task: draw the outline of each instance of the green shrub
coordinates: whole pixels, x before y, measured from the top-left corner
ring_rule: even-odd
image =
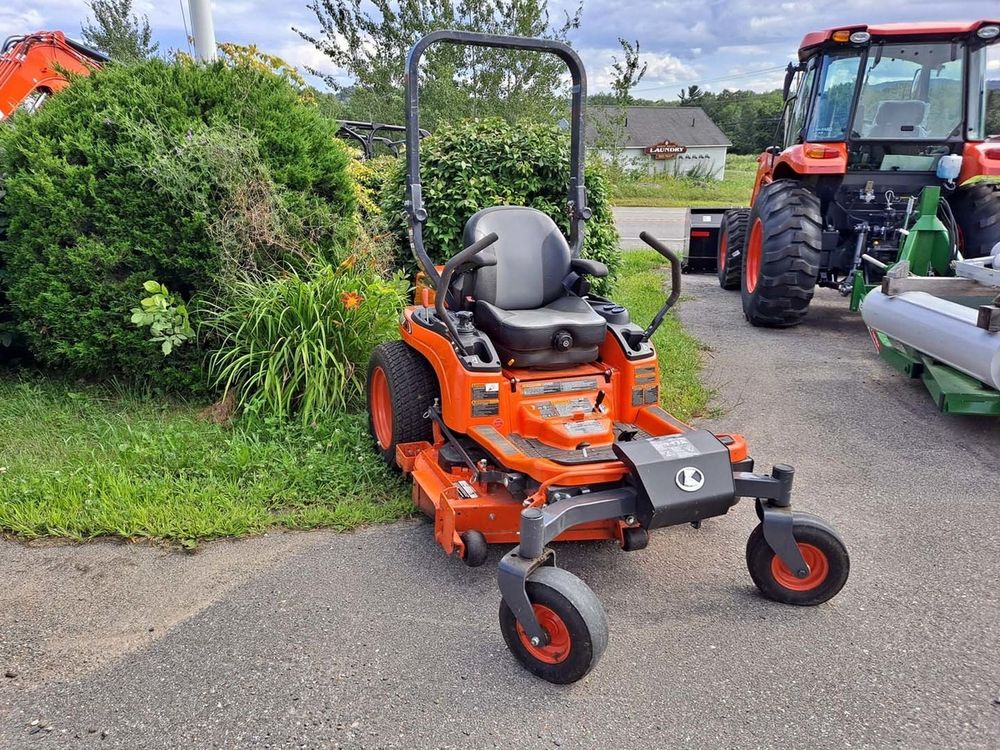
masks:
[[[533,123],[509,124],[499,119],[465,121],[441,126],[421,142],[421,173],[423,197],[428,216],[424,231],[425,246],[433,260],[440,263],[462,249],[462,231],[467,220],[478,210],[495,205],[521,205],[533,207],[547,213],[568,235],[569,223],[566,210],[569,174],[569,135],[557,127]],[[621,263],[618,240],[602,166],[594,162],[587,165],[585,180],[592,217],[586,224],[583,256],[604,262],[612,273],[606,280],[595,280],[595,291],[605,292],[610,289]],[[411,264],[403,210],[405,179],[405,162],[400,158],[387,182],[382,201],[385,213],[394,224],[400,263]]]
[[[351,256],[338,266],[320,265],[272,279],[245,279],[234,283],[227,308],[216,308],[208,323],[223,342],[210,361],[217,384],[235,393],[239,408],[265,416],[285,418],[297,414],[305,424],[325,414],[361,405],[367,362],[374,345],[392,336],[409,286],[400,275],[387,281],[366,262]]]
[[[355,198],[347,171],[349,153],[334,137],[336,127],[279,77],[250,67],[204,66],[155,60],[128,66],[111,66],[89,77],[76,79],[35,115],[17,117],[0,132],[0,167],[5,195],[0,211],[6,239],[0,247],[0,269],[6,272],[6,291],[18,330],[40,363],[84,375],[96,373],[149,379],[158,386],[177,388],[204,385],[201,347],[183,346],[164,359],[160,346],[128,321],[146,280],[156,279],[187,302],[194,323],[201,305],[229,287],[225,280],[245,272],[295,263],[304,268],[314,256],[335,258],[355,211]]]

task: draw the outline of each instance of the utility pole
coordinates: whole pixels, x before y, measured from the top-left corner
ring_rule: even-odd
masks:
[[[196,59],[200,62],[214,62],[217,58],[216,40],[211,9],[211,0],[189,0],[189,9],[192,27],[192,34],[194,39]]]

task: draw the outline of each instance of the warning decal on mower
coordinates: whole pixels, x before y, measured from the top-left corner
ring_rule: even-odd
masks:
[[[665,459],[670,460],[690,457],[700,455],[700,451],[695,447],[691,441],[682,436],[655,437],[648,440],[649,444]]]
[[[581,421],[575,421],[563,423],[565,428],[570,434],[577,436],[604,432],[604,427],[601,421],[595,420],[585,420]]]
[[[559,381],[549,382],[534,386],[528,386],[523,389],[523,395],[527,396],[531,396],[589,390],[593,390],[597,388],[597,380],[587,379],[589,380]]]

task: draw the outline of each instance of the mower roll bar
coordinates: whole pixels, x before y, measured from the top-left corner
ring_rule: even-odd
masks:
[[[437,280],[435,290],[435,308],[438,319],[444,323],[448,330],[454,344],[460,353],[464,355],[468,353],[460,340],[459,333],[451,316],[446,313],[445,306],[446,297],[454,274],[458,268],[472,261],[473,257],[497,241],[499,237],[494,231],[464,249],[447,261],[440,276]],[[496,263],[494,258],[492,265]]]
[[[419,115],[419,63],[427,47],[440,42],[459,45],[550,53],[556,55],[566,63],[572,78],[571,101],[571,119],[570,176],[568,192],[568,207],[570,219],[570,243],[573,257],[578,257],[583,244],[584,223],[592,213],[587,205],[584,181],[584,109],[586,97],[586,74],[582,61],[572,48],[560,41],[452,30],[441,30],[430,33],[416,42],[408,54],[405,76],[405,104],[407,181],[406,208],[413,252],[426,275],[437,285],[439,275],[423,244],[422,228],[428,216],[422,200],[419,148],[420,140]]]

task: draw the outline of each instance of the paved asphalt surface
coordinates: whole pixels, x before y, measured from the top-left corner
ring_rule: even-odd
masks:
[[[748,504],[702,526],[657,531],[648,549],[626,555],[610,544],[561,545],[560,564],[585,578],[607,606],[611,628],[608,650],[596,670],[577,685],[556,688],[529,676],[508,656],[498,631],[494,567],[502,551],[494,550],[487,565],[473,571],[439,553],[428,524],[418,520],[352,533],[281,533],[244,541],[211,544],[194,554],[112,543],[83,545],[0,543],[0,673],[0,724],[0,748],[634,748],[995,748],[1000,746],[1000,422],[938,415],[921,387],[896,375],[876,358],[862,325],[838,295],[820,292],[805,325],[786,331],[754,330],[743,321],[736,294],[721,292],[711,276],[685,276],[684,322],[708,347],[705,370],[723,414],[705,424],[745,432],[760,466],[783,460],[797,465],[797,506],[823,515],[838,526],[852,551],[852,576],[840,597],[815,609],[791,608],[758,597],[743,566],[744,541],[756,522]]]

